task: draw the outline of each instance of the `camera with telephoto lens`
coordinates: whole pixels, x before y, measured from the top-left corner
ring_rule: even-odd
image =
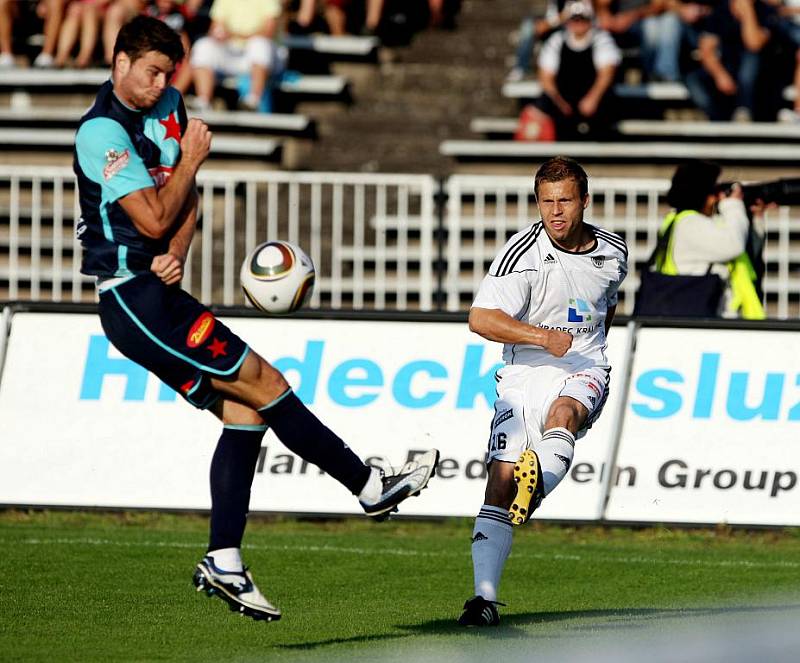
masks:
[[[745,203],[748,207],[759,199],[766,203],[774,203],[780,205],[800,205],[800,178],[783,178],[778,180],[741,184]],[[717,190],[729,194],[732,190],[734,182],[724,182],[717,185]]]

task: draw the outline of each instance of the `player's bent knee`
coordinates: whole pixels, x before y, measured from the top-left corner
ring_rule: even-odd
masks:
[[[574,433],[581,427],[588,417],[588,411],[586,407],[575,399],[568,397],[560,397],[554,401],[548,413],[545,428],[562,427],[567,429]]]
[[[252,351],[243,364],[239,372],[238,379],[250,385],[266,388],[279,394],[286,390],[289,386],[282,373],[257,354]]]
[[[224,425],[253,426],[259,426],[264,425],[264,421],[257,411],[247,405],[228,399],[223,399],[221,410],[221,419]]]
[[[269,403],[285,392],[290,386],[282,374],[254,352],[250,352],[240,367],[234,380],[227,381],[216,378],[212,379],[213,386],[223,393],[245,403],[253,409],[257,409]]]

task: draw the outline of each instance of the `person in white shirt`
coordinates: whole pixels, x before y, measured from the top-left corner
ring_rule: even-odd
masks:
[[[618,289],[627,272],[627,247],[622,237],[585,222],[583,214],[589,203],[588,180],[584,169],[572,159],[557,157],[544,162],[535,175],[535,189],[541,219],[513,236],[495,258],[477,293],[469,315],[470,330],[489,340],[503,343],[504,366],[497,372],[497,396],[489,439],[488,478],[484,503],[474,525],[472,544],[475,595],[465,603],[459,623],[465,626],[486,626],[499,624],[497,592],[501,574],[511,547],[513,526],[522,525],[566,475],[572,462],[575,440],[583,436],[600,414],[608,394],[610,367],[606,354],[606,337],[616,309]]]
[[[750,205],[749,216],[742,188],[738,183],[730,185],[729,190],[722,190],[718,182],[722,167],[715,163],[701,160],[683,162],[675,171],[666,199],[673,209],[665,218],[659,235],[670,234],[663,252],[656,252],[655,269],[665,275],[698,276],[715,273],[722,281],[722,294],[717,307],[717,316],[751,319],[763,319],[765,314],[762,302],[762,294],[757,286],[757,271],[752,262],[759,262],[764,235],[763,200]],[[749,241],[752,245],[752,257],[747,253]],[[697,298],[697,293],[686,293],[692,298]]]

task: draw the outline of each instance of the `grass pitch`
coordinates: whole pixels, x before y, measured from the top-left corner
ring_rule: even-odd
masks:
[[[501,588],[503,622],[498,629],[464,630],[454,624],[464,600],[472,594],[470,546],[471,520],[428,522],[397,520],[379,524],[360,519],[335,521],[251,520],[246,538],[245,556],[263,593],[283,610],[283,619],[275,623],[254,622],[231,613],[223,602],[194,592],[190,579],[194,566],[205,550],[207,519],[190,515],[35,512],[0,512],[0,660],[88,661],[415,660],[525,659],[534,649],[543,661],[548,651],[582,642],[588,646],[608,632],[630,644],[653,630],[699,624],[705,631],[730,621],[787,610],[796,623],[800,601],[800,530],[762,531],[573,528],[535,523],[518,530]]]

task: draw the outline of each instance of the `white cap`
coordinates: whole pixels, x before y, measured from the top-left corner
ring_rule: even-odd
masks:
[[[564,10],[567,18],[578,17],[583,17],[587,19],[592,19],[594,16],[593,8],[589,0],[569,0],[565,3]]]

